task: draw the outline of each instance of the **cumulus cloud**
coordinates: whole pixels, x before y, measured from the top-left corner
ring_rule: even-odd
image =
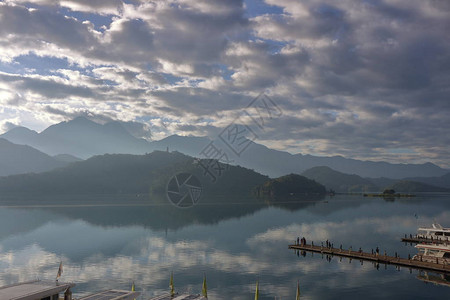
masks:
[[[32,122],[21,119],[19,123],[43,122],[49,125],[85,111],[100,118],[132,122],[145,119],[158,138],[168,134],[211,134],[224,126],[256,95],[263,91],[269,92],[285,112],[282,119],[270,121],[259,142],[283,150],[322,155],[340,155],[363,159],[415,162],[431,161],[449,167],[448,94],[450,47],[447,31],[450,25],[450,8],[445,1],[419,0],[410,1],[304,0],[265,0],[265,13],[250,12],[242,0],[225,1],[187,0],[156,1],[14,0],[0,2],[0,104],[4,111],[0,116],[9,119],[13,110],[20,114],[37,113]],[[163,127],[157,120],[165,119]]]

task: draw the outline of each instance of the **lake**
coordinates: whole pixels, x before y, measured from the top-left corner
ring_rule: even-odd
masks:
[[[301,299],[444,299],[450,297],[450,287],[426,283],[418,278],[419,271],[382,265],[378,270],[370,263],[333,257],[330,262],[318,254],[298,255],[287,247],[299,236],[318,244],[329,239],[337,248],[341,243],[344,248],[362,249],[369,252],[377,247],[391,255],[396,251],[403,257],[416,254],[415,248],[399,241],[404,234],[415,233],[418,226],[430,226],[433,221],[450,227],[450,195],[440,194],[397,199],[393,202],[382,199],[340,195],[312,201],[304,200],[294,203],[276,204],[264,203],[246,199],[221,197],[210,201],[202,199],[196,207],[181,210],[169,204],[155,205],[145,196],[78,196],[2,197],[0,201],[0,285],[36,279],[55,280],[59,262],[63,261],[63,274],[60,281],[71,281],[77,284],[73,291],[74,297],[109,288],[130,289],[132,281],[143,294],[142,299],[168,292],[170,273],[173,271],[175,290],[181,292],[201,293],[202,276],[207,275],[209,299],[254,299],[255,281],[259,281],[261,299],[295,299],[297,280],[300,284]]]

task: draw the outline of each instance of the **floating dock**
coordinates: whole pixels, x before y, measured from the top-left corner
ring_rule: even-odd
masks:
[[[450,274],[450,265],[447,265],[422,261],[406,258],[395,257],[381,254],[382,253],[376,254],[368,253],[361,251],[353,251],[349,248],[348,250],[337,248],[319,246],[315,246],[308,244],[292,244],[294,245],[289,245],[289,249],[292,249],[300,251],[306,251],[320,253],[329,255],[334,256],[346,257],[352,259],[362,260],[369,261],[380,264],[387,264],[423,270],[433,271],[448,274]]]

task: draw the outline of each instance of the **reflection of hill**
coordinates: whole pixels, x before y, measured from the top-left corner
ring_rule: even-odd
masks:
[[[146,194],[139,197],[135,195],[114,195],[110,196],[102,195],[93,196],[45,196],[21,198],[17,197],[2,202],[3,205],[13,205],[17,208],[33,208],[34,214],[42,209],[42,215],[46,216],[50,213],[56,214],[65,218],[82,220],[97,226],[110,227],[140,226],[154,230],[178,229],[195,224],[216,224],[221,221],[234,218],[239,218],[253,214],[260,210],[273,206],[292,211],[303,209],[316,203],[322,199],[318,197],[314,198],[310,197],[286,201],[282,198],[258,199],[250,197],[222,196],[209,197],[205,196],[200,201],[198,205],[190,208],[179,208],[170,204],[164,195],[157,198],[151,195],[151,201]],[[25,218],[22,225],[29,229],[34,227],[24,226],[29,223],[35,224],[36,220],[29,220]]]
[[[212,197],[204,199],[201,199],[200,203],[194,207],[182,209],[169,204],[166,199],[158,199],[159,205],[149,205],[145,202],[140,204],[137,203],[133,206],[86,207],[62,208],[52,208],[52,210],[68,217],[73,218],[81,219],[92,224],[100,226],[130,226],[135,225],[150,228],[153,230],[173,230],[196,224],[210,225],[219,223],[221,221],[234,218],[239,218],[253,214],[262,209],[272,206],[278,207],[292,211],[299,210],[314,204],[319,199],[308,199],[308,201],[290,202],[262,202],[253,198],[245,198]]]
[[[51,211],[45,210],[30,210],[7,208],[0,208],[0,241],[8,237],[14,236],[20,234],[29,232],[39,227],[44,225],[49,220],[57,220],[57,218]],[[24,220],[18,223],[17,220]],[[11,226],[12,223],[15,226]]]
[[[263,200],[267,204],[274,207],[278,207],[290,211],[295,211],[306,208],[306,207],[313,206],[317,203],[327,198],[325,195],[300,195],[293,197],[286,196],[288,197],[275,197],[277,198],[269,197],[264,197],[259,199]]]
[[[61,218],[78,219],[97,226],[110,227],[139,226],[155,230],[178,229],[195,224],[215,224],[228,219],[244,217],[270,207],[275,207],[290,211],[306,210],[315,215],[324,216],[350,208],[356,208],[385,200],[379,199],[367,199],[360,196],[354,196],[340,195],[332,197],[314,196],[307,196],[291,198],[270,197],[260,198],[229,196],[203,196],[197,206],[182,209],[171,205],[164,195],[157,198],[152,195],[150,200],[147,195],[75,195],[51,196],[36,196],[1,198],[0,205],[15,207],[15,212],[20,212],[20,208],[26,208],[20,216],[23,221],[20,226],[24,232],[38,224],[44,223],[49,219],[56,219],[55,213]],[[43,220],[39,221],[34,217],[28,219],[27,214],[29,208],[33,208],[33,217],[39,210]],[[417,204],[427,202],[427,197],[416,197],[413,201]],[[410,205],[412,201],[399,199],[395,203]],[[17,216],[17,213],[9,219],[7,211],[3,213],[5,221]],[[6,226],[8,222],[0,222]]]
[[[187,209],[180,209],[170,205],[160,206],[138,206],[116,207],[94,207],[81,207],[68,210],[68,209],[55,208],[53,210],[72,218],[78,218],[95,225],[108,227],[113,226],[119,227],[136,225],[159,231],[168,229],[173,230],[182,228],[189,225],[198,224],[215,224],[222,220],[233,218],[238,218],[252,214],[264,207],[263,205],[250,204],[237,206],[227,205],[200,205]]]

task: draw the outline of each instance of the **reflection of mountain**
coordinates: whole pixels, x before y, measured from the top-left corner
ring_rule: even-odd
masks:
[[[158,206],[150,206],[102,207],[84,207],[67,209],[65,208],[55,208],[51,210],[71,218],[81,219],[97,226],[111,227],[112,226],[119,227],[136,225],[158,231],[167,230],[176,230],[190,225],[197,224],[208,225],[215,224],[223,220],[234,218],[240,218],[254,213],[265,206],[261,204],[242,204],[237,207],[232,205],[206,205],[200,204],[194,207],[187,209],[181,209],[169,204]]]
[[[15,214],[12,218],[22,211],[24,221],[21,227],[32,229],[35,224],[39,224],[38,218],[31,219],[26,217],[29,208],[34,206],[33,211],[42,211],[42,224],[48,219],[48,214],[55,213],[65,218],[82,220],[95,225],[107,227],[141,226],[155,230],[172,230],[195,224],[201,224],[205,225],[216,224],[221,221],[234,218],[240,218],[272,206],[292,211],[302,209],[312,205],[323,199],[322,197],[306,197],[298,199],[294,202],[281,199],[274,199],[266,200],[249,197],[221,196],[202,197],[198,205],[188,208],[179,208],[171,205],[164,195],[158,196],[151,196],[150,200],[147,195],[138,197],[134,195],[121,195],[75,196],[70,195],[66,196],[24,197],[17,196],[7,201],[2,201],[1,205],[24,207],[23,211],[14,207]],[[5,211],[5,220],[9,220]],[[25,226],[31,222],[32,226]]]
[[[51,211],[47,210],[34,210],[11,208],[7,209],[0,209],[0,241],[10,236],[13,236],[31,231],[41,226],[50,220],[54,220],[54,221],[58,219]],[[21,222],[17,222],[17,220],[22,220]],[[11,226],[12,223],[15,226]]]
[[[297,202],[287,202],[274,200],[273,202],[264,202],[251,197],[240,197],[220,196],[202,197],[198,205],[188,208],[180,208],[170,204],[164,195],[157,199],[153,195],[150,200],[141,199],[134,202],[134,206],[104,206],[94,207],[52,208],[53,211],[71,218],[81,219],[95,225],[104,226],[114,226],[118,227],[136,225],[150,228],[153,230],[172,230],[195,224],[211,225],[219,223],[220,221],[252,215],[258,211],[272,206],[294,211],[313,205],[323,198],[307,198],[301,199]],[[151,203],[159,203],[155,205],[151,205]],[[91,201],[83,201],[87,203]]]

